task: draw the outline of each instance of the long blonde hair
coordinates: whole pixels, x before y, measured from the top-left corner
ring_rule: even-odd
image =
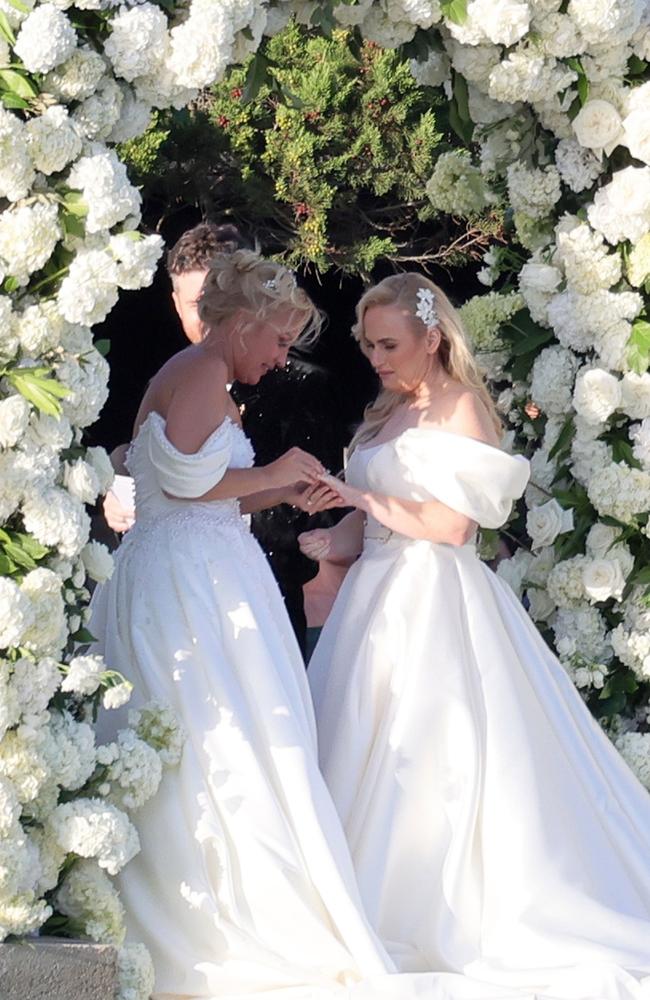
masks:
[[[429,279],[415,272],[404,272],[387,277],[365,292],[356,306],[356,322],[352,330],[363,352],[367,354],[365,340],[365,316],[368,309],[377,306],[400,306],[409,319],[412,331],[418,338],[425,338],[429,329],[416,313],[419,290],[427,289],[434,294],[437,324],[441,337],[436,357],[451,378],[473,390],[484,405],[499,435],[504,429],[481,372],[470,350],[459,314],[443,291]],[[349,449],[350,453],[359,444],[375,437],[404,399],[403,393],[383,389],[375,401],[366,408],[363,423],[353,438]]]

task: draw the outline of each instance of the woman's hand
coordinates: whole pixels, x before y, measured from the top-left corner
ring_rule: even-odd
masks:
[[[296,490],[288,501],[306,513],[313,515],[324,510],[344,506],[343,502],[338,493],[320,481],[312,485],[306,484],[297,484]]]
[[[264,467],[264,471],[269,487],[274,488],[282,488],[292,486],[301,482],[314,485],[325,473],[325,469],[317,458],[299,448],[293,447],[279,458]]]
[[[315,561],[319,561],[326,560],[331,550],[331,533],[330,529],[316,529],[311,531],[300,533],[297,538],[300,550],[307,557]]]
[[[132,527],[135,522],[135,510],[132,506],[128,507],[124,505],[114,492],[111,489],[106,495],[103,502],[103,511],[104,517],[109,527],[117,533],[122,533],[127,531]]]
[[[340,501],[336,506],[351,507],[355,507],[362,510],[366,510],[366,494],[343,481],[329,474],[325,474],[320,476],[320,482],[332,492]]]

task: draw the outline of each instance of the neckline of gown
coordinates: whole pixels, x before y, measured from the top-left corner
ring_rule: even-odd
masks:
[[[417,426],[407,428],[395,436],[377,444],[364,447],[360,446],[355,450],[362,454],[375,451],[389,445],[393,444],[409,433],[416,431],[423,433],[435,433],[450,437],[456,438],[476,444],[497,452],[500,454],[508,454],[503,449],[467,435],[445,430],[441,428],[433,427],[424,427]]]
[[[135,443],[140,434],[150,421],[152,417],[156,418],[163,436],[165,445],[171,450],[180,455],[200,455],[217,435],[227,426],[231,426],[236,429],[248,440],[242,426],[236,422],[233,418],[227,415],[222,420],[206,438],[196,452],[192,453],[184,453],[175,447],[165,434],[166,420],[159,412],[151,409],[142,422],[139,428],[133,443]]]

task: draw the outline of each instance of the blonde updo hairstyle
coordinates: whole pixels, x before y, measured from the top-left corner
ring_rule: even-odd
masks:
[[[410,321],[412,332],[419,338],[424,339],[431,328],[440,330],[440,343],[436,355],[443,368],[453,380],[473,390],[484,405],[499,435],[503,428],[494,403],[489,393],[483,376],[469,347],[459,314],[443,291],[428,278],[413,272],[404,272],[387,277],[366,291],[356,306],[356,321],[352,331],[363,352],[367,353],[365,337],[365,315],[371,307],[390,306],[399,308]],[[383,389],[375,401],[366,408],[364,421],[351,442],[350,452],[359,444],[375,437],[405,397],[403,393]],[[416,312],[419,302],[417,292],[427,288],[434,296],[434,306],[438,321],[429,328]]]
[[[292,273],[283,265],[263,258],[257,252],[247,249],[240,249],[233,252],[217,254],[212,260],[197,303],[199,316],[206,329],[206,338],[217,336],[223,323],[240,311],[243,319],[235,328],[242,342],[246,332],[254,327],[257,321],[271,322],[274,313],[288,309],[292,313],[290,326],[301,324],[302,330],[298,339],[302,343],[315,341],[322,326],[322,315],[303,289],[299,288]]]

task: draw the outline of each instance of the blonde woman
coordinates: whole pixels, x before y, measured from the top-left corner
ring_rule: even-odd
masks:
[[[134,685],[133,708],[152,699],[171,706],[186,734],[180,767],[166,772],[159,793],[139,811],[137,818],[142,850],[120,877],[130,939],[144,942],[153,956],[156,979],[154,1000],[264,996],[274,1000],[347,996],[345,985],[394,968],[362,915],[343,831],[318,769],[314,720],[304,667],[280,594],[268,566],[241,513],[288,497],[297,482],[313,482],[324,471],[315,457],[295,448],[265,467],[253,467],[253,453],[226,385],[234,379],[255,384],[272,367],[284,365],[291,343],[319,325],[317,310],[286,269],[243,250],[216,257],[208,273],[198,307],[207,335],[171,359],[151,382],[139,410],[127,465],[135,480],[138,517],[118,551],[113,576],[94,596],[91,628],[108,663],[124,672]],[[104,737],[113,737],[127,711],[116,710],[99,721]]]
[[[620,1000],[649,995],[650,983],[650,798],[609,743],[511,591],[476,557],[476,527],[498,528],[525,487],[529,473],[527,460],[501,452],[499,420],[464,338],[459,318],[440,289],[418,274],[400,274],[383,280],[359,301],[355,334],[381,380],[383,389],[352,443],[346,482],[338,485],[339,498],[355,510],[331,530],[307,532],[299,538],[303,552],[317,559],[354,560],[310,663],[322,769],[346,831],[367,916],[400,969],[456,973],[516,995]],[[322,502],[317,486],[310,497],[315,508]]]

